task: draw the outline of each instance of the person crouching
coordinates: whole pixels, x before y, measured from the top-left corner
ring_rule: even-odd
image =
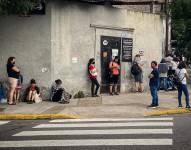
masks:
[[[72,98],[72,95],[65,91],[65,90],[62,86],[62,81],[59,79],[57,79],[51,88],[51,100],[54,102],[58,102],[63,104],[67,104],[69,103],[71,98]]]
[[[27,102],[30,104],[35,103],[35,100],[38,99],[38,98],[40,94],[40,90],[38,86],[37,87],[36,82],[33,78],[32,80],[31,78],[30,85],[26,90],[27,98]]]

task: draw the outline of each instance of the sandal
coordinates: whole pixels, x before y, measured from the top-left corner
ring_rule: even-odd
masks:
[[[8,103],[8,105],[16,105],[16,103]]]

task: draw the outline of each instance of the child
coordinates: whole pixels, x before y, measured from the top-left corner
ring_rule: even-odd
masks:
[[[157,67],[157,63],[156,61],[152,61],[151,64],[151,68],[153,69],[151,73],[150,73],[148,77],[150,80],[149,84],[150,88],[151,95],[152,97],[152,101],[151,105],[147,106],[149,107],[152,108],[157,108],[155,107],[159,106],[158,101],[158,95],[157,91],[159,83],[159,72]]]
[[[30,84],[30,86],[26,89],[27,99],[28,103],[30,104],[35,103],[35,98],[36,100],[37,96],[39,97],[40,92],[39,88],[36,84],[36,81],[33,79],[31,79]]]
[[[14,99],[15,103],[19,102],[20,94],[20,92],[22,88],[23,80],[23,76],[21,75],[19,75],[19,77],[18,81],[17,86],[14,93]]]

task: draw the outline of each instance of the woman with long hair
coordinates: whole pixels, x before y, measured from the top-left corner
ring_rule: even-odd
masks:
[[[100,86],[98,81],[97,80],[97,71],[95,67],[95,60],[96,59],[93,58],[89,59],[88,66],[88,71],[89,77],[92,83],[91,87],[91,91],[92,97],[98,97],[97,92],[98,94],[98,90]],[[95,88],[96,85],[96,90]]]
[[[110,95],[116,94],[114,95],[119,95],[118,91],[117,90],[117,85],[119,80],[120,70],[119,72],[120,68],[118,56],[114,56],[116,57],[109,63],[110,75],[110,90],[109,88],[110,92]],[[113,91],[114,89],[114,93]]]
[[[178,65],[178,69],[176,70],[176,74],[178,78],[177,80],[178,84],[177,82],[178,94],[178,103],[179,103],[178,107],[181,108],[182,108],[182,101],[181,103],[182,92],[184,93],[186,101],[186,108],[190,108],[189,99],[189,94],[187,86],[187,81],[188,75],[186,69],[186,64],[183,62],[182,62]]]
[[[13,98],[15,90],[17,86],[18,81],[20,72],[19,68],[15,65],[15,57],[9,57],[7,63],[7,71],[9,84],[8,99],[8,104],[11,105],[15,105],[16,103],[17,102],[13,102]]]

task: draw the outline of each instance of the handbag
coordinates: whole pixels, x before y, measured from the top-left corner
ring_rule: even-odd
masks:
[[[181,80],[179,77],[179,73],[180,75],[181,69],[177,75],[176,75],[175,79],[175,83],[178,89],[179,88],[182,86],[182,82],[185,77],[184,76]]]

